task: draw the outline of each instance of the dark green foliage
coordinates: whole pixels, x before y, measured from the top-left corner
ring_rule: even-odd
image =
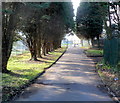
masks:
[[[38,10],[44,9],[49,7],[51,3],[49,2],[42,3],[41,1],[40,3],[34,2],[26,2],[26,4],[25,2],[26,6],[33,7],[31,8],[40,9]]]
[[[74,29],[74,24],[75,26],[73,19],[74,15],[73,12],[72,3],[70,2],[66,2],[62,4],[64,9],[62,12],[64,13],[62,13],[63,15],[66,26],[72,29],[73,31]]]
[[[99,38],[100,34],[101,35],[103,27],[103,22],[101,10],[101,5],[100,3],[92,2],[82,2],[78,8],[76,20],[77,24],[77,30],[78,34],[81,34],[79,35],[88,39],[94,39],[95,37]]]
[[[11,53],[13,41],[17,41],[18,39],[22,39],[24,43],[27,43],[27,45],[31,53],[31,60],[37,60],[37,57],[41,57],[42,54],[46,55],[49,52],[60,47],[61,47],[61,42],[63,38],[65,33],[70,31],[69,30],[74,30],[73,11],[72,3],[70,2],[16,2],[17,3],[13,2],[9,3],[3,3],[4,5],[2,9],[3,13],[3,36],[4,37],[7,37],[7,39],[5,39],[3,38],[3,43],[5,43],[6,44],[2,46],[3,50],[7,50],[6,49],[5,45],[8,45],[7,51],[3,52],[5,53],[9,51],[9,56],[5,57],[6,56],[2,56],[6,58],[4,62],[6,62],[6,64],[2,66],[3,69],[3,67],[7,69],[7,63],[7,62]],[[10,16],[5,16],[7,15],[14,15],[15,18],[9,19],[10,20],[13,22],[15,22],[14,27],[11,26],[13,25],[12,23],[8,26],[9,21],[7,21],[7,17],[12,17]],[[4,32],[11,27],[12,27],[12,32],[9,30],[6,34]],[[18,8],[16,9],[11,9],[12,5],[16,5],[14,6]],[[13,35],[15,34],[18,34],[20,31],[22,34],[22,36],[17,35]],[[9,35],[9,31],[13,34],[11,36],[9,36]],[[11,42],[10,43],[6,43],[9,42],[6,40],[11,40]],[[6,26],[7,24],[7,28]]]

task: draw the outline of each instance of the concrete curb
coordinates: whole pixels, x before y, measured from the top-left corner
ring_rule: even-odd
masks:
[[[46,70],[53,66],[55,63],[56,65],[56,63],[64,54],[67,50],[69,48],[66,48],[64,52],[55,60],[56,61],[52,63],[49,67],[45,68],[44,67],[44,71],[40,73],[35,77],[31,80],[28,80],[30,81],[26,84],[20,87],[19,89],[20,91],[16,94],[12,96],[14,97],[10,97],[13,99],[9,99],[8,101],[5,102],[11,101],[14,101],[18,96],[19,98],[19,95],[23,93],[25,89],[26,88],[30,86],[31,84],[35,83],[36,79],[41,76],[46,72]]]
[[[61,56],[57,58],[59,59],[56,59],[56,61],[52,63],[49,67],[45,68],[44,67],[45,71],[51,67],[55,64],[56,64],[56,63],[64,54],[67,50],[67,47],[66,50],[60,55]]]

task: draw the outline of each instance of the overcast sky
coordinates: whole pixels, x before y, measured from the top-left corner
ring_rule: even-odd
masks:
[[[74,12],[75,16],[76,16],[77,9],[79,5],[80,1],[81,0],[72,0]]]

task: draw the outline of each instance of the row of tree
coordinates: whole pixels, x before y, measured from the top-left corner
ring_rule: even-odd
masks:
[[[113,37],[112,33],[114,28],[118,29],[119,32],[120,30],[120,18],[119,14],[120,10],[120,2],[81,2],[78,8],[77,13],[76,21],[77,27],[77,31],[78,37],[82,38],[91,39],[93,45],[93,41],[96,37],[98,41],[98,47],[99,45],[99,38],[101,35],[103,31],[104,28],[106,32],[108,38],[111,39]]]
[[[71,2],[12,2],[7,3],[3,2],[2,5],[2,51],[2,72],[6,73],[10,71],[7,70],[7,64],[12,50],[13,42],[19,39],[20,39],[27,45],[29,49],[31,54],[31,59],[29,60],[34,60],[36,61],[38,57],[41,58],[43,54],[44,55],[45,55],[49,52],[61,47],[61,42],[63,38],[65,33],[69,32],[74,29],[74,25],[73,16],[74,16],[73,11],[73,7]]]

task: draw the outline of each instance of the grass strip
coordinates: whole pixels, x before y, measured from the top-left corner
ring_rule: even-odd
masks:
[[[88,56],[95,57],[93,56],[98,57],[96,56],[100,57],[98,56],[103,56],[103,50],[90,49],[86,49],[88,50],[85,50],[85,54]]]
[[[29,61],[30,57],[30,53],[28,52],[21,54],[22,55],[11,56],[8,63],[8,69],[12,71],[10,74],[7,74],[3,73],[2,76],[2,85],[3,89],[2,93],[3,93],[2,97],[2,101],[7,101],[20,91],[21,91],[21,87],[25,86],[23,85],[29,84],[29,82],[35,78],[40,74],[45,71],[44,70],[44,69],[50,67],[63,53],[66,49],[67,48],[60,48],[54,51],[55,52],[50,52],[49,55],[45,56],[42,57],[44,58],[38,58],[39,61]]]

